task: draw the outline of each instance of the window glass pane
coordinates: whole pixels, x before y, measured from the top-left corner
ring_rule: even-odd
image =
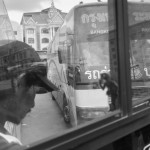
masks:
[[[42,41],[42,43],[49,43],[49,39],[47,38],[43,38]]]
[[[34,38],[28,38],[28,42],[29,44],[33,44],[34,42]]]
[[[103,3],[99,2],[87,5],[81,4],[70,11],[68,17],[63,20],[63,25],[58,29],[58,23],[62,21],[63,17],[59,16],[61,12],[54,7],[52,7],[55,13],[54,13],[52,18],[54,22],[50,21],[47,14],[47,9],[43,10],[41,15],[40,13],[27,14],[26,19],[30,18],[34,15],[33,19],[37,19],[36,24],[28,24],[28,28],[31,25],[27,32],[23,32],[25,38],[30,45],[36,44],[42,51],[38,51],[39,55],[37,53],[32,47],[23,42],[18,42],[14,45],[9,43],[3,47],[0,47],[0,66],[0,95],[2,99],[6,100],[5,104],[9,105],[8,109],[10,112],[3,117],[10,116],[5,124],[5,128],[11,133],[19,138],[23,145],[28,145],[48,137],[53,138],[57,135],[66,133],[71,129],[75,129],[83,124],[86,125],[94,120],[100,121],[104,125],[118,119],[122,116],[119,95],[119,88],[118,53],[116,35],[115,10],[112,0],[109,7],[107,1]],[[43,27],[42,33],[48,33],[43,24],[47,23],[46,27],[52,29],[51,31],[56,34],[54,38],[44,35],[40,34]],[[34,38],[26,33],[33,34],[36,27],[37,34]],[[49,42],[51,42],[49,48],[45,52],[45,47],[47,47]],[[26,29],[27,23],[26,21],[23,29]],[[48,43],[40,46],[40,43]],[[22,123],[18,126],[13,124],[17,124]],[[13,49],[9,52],[9,48]]]
[[[14,34],[17,35],[17,31],[14,31]]]
[[[132,90],[132,101],[134,110],[140,110],[137,108],[143,108],[144,105],[144,108],[148,106],[148,102],[150,93],[150,83],[149,85],[150,77],[150,28],[150,1],[146,0],[133,0],[135,1],[128,0],[128,7],[129,25],[129,29],[130,49],[130,62],[131,70]]]
[[[28,30],[27,28],[27,33],[30,34],[34,34],[34,29],[29,28]]]
[[[44,34],[48,34],[49,32],[49,30],[45,28],[40,31]]]
[[[46,51],[47,49],[47,47],[43,48],[42,50]]]
[[[54,29],[56,33],[59,27],[55,27]]]

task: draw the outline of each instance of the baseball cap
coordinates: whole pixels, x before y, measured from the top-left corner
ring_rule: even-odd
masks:
[[[29,45],[23,42],[19,41],[9,41],[9,43],[4,44],[0,46],[0,100],[3,100],[8,98],[12,96],[15,92],[15,88],[18,77],[22,74],[24,74],[28,86],[35,85],[45,88],[46,90],[50,92],[58,89],[52,82],[47,79],[47,67],[46,63],[42,62],[37,52]]]

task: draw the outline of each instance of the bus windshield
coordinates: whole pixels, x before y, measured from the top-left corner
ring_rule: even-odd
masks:
[[[100,42],[96,41],[94,42],[88,42],[78,43],[78,52],[80,64],[84,64],[86,66],[107,66],[109,63],[109,50],[108,52],[109,48],[108,41],[104,41]]]
[[[108,34],[110,29],[108,19],[108,12],[107,7],[109,7],[105,4],[102,4],[102,5],[86,7],[79,7],[76,13],[77,13],[75,20],[77,20],[75,25],[76,29],[76,51],[75,55],[76,59],[75,65],[77,63],[80,68],[80,80],[77,80],[77,82],[83,82],[81,83],[88,82],[97,82],[100,77],[101,72],[107,72],[107,74],[110,70],[109,46],[109,42],[108,38],[109,38]]]

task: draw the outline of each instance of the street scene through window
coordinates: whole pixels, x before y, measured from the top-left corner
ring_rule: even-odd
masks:
[[[92,145],[97,144],[93,150],[99,147],[107,146],[106,142],[97,142],[98,138],[106,140],[107,135],[111,139],[109,144],[129,134],[136,138],[138,148],[143,141],[142,149],[148,143],[146,140],[150,139],[149,135],[144,136],[147,130],[140,131],[133,134],[133,132],[149,124],[147,123],[140,125],[132,131],[130,126],[124,134],[120,129],[130,124],[129,122],[140,116],[133,118],[136,114],[149,108],[150,104],[150,86],[149,82],[150,76],[150,69],[149,65],[150,40],[149,36],[150,30],[149,26],[150,14],[150,1],[142,0],[128,0],[125,2],[114,0],[86,0],[82,2],[65,0],[63,1],[47,0],[43,1],[41,0],[33,2],[29,1],[15,0],[12,3],[11,0],[0,0],[0,148],[8,149],[10,147],[14,150],[25,148],[31,148],[47,140],[53,143],[57,139],[65,145],[68,142],[58,139],[62,136],[69,136],[73,138],[70,141],[75,139],[79,145],[84,147],[85,141]],[[72,137],[73,133],[79,131],[82,136]],[[118,131],[111,138],[110,133],[114,130]],[[116,142],[110,150],[115,150]],[[127,7],[126,11],[120,8],[124,7],[123,4]],[[102,135],[97,135],[99,130],[101,130]],[[125,45],[125,41],[128,41],[129,47]],[[124,23],[127,18],[126,29]],[[84,143],[80,143],[80,138],[82,139]],[[93,134],[93,139],[88,139]],[[88,133],[87,139],[83,138]],[[122,22],[119,20],[123,15]],[[100,145],[96,143],[106,143]],[[121,11],[120,15],[117,11]],[[123,33],[128,36],[121,35]],[[117,149],[121,145],[117,145]],[[53,145],[57,147],[59,144]],[[89,131],[84,133],[87,129]],[[91,142],[96,141],[94,144]]]

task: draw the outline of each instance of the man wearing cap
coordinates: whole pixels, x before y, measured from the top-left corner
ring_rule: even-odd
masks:
[[[55,86],[50,82],[48,81],[47,76],[47,67],[46,63],[42,62],[39,56],[33,48],[27,44],[23,42],[19,41],[11,41],[1,46],[0,47],[0,150],[17,150],[22,148],[23,147],[20,141],[16,138],[9,134],[9,133],[4,127],[6,120],[15,124],[20,124],[21,120],[25,117],[28,112],[30,112],[34,105],[35,94],[40,92],[37,91],[37,87],[41,87],[50,92],[54,90],[54,89],[57,90]]]
[[[22,145],[20,141],[16,138],[10,135],[10,134],[4,127],[5,122],[8,121],[9,121],[15,124],[19,124],[21,121],[31,109],[32,108],[34,107],[35,89],[33,84],[28,85],[27,76],[27,74],[23,73],[25,74],[20,75],[16,81],[8,80],[2,81],[0,87],[0,150],[14,150],[21,149]],[[12,81],[14,86],[12,89]],[[3,83],[3,88],[2,86]],[[5,88],[4,86],[5,83]]]
[[[34,65],[34,67],[24,73],[23,73],[17,78],[13,78],[13,77],[8,80],[1,80],[0,83],[0,150],[16,150],[24,148],[19,140],[11,135],[9,133],[4,127],[5,122],[7,121],[11,122],[15,124],[19,124],[26,115],[34,107],[34,103],[35,95],[37,91],[37,86],[44,87],[47,91],[51,91],[55,88],[51,83],[50,85],[46,77],[46,68],[44,67],[35,67]]]

